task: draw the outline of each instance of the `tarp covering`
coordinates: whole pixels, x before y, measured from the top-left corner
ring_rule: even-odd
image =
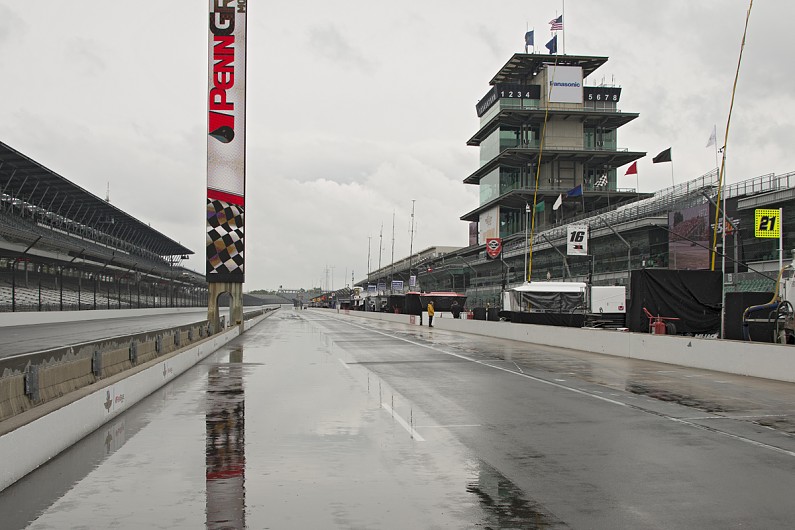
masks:
[[[511,292],[511,307],[524,311],[561,313],[584,312],[586,307],[585,302],[585,292],[568,292],[554,291],[538,292],[520,291],[516,290]]]
[[[712,334],[719,331],[720,321],[722,287],[721,282],[722,275],[719,271],[650,269],[632,270],[631,277],[631,297],[627,319],[627,324],[631,331],[649,332],[649,320],[643,310],[644,306],[652,315],[666,317],[676,317],[680,319],[673,322],[678,333]]]

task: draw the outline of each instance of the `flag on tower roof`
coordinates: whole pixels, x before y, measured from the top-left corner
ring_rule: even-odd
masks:
[[[549,51],[550,54],[557,54],[557,35],[555,35],[549,42],[545,44],[545,46]]]
[[[562,14],[559,16],[549,21],[549,23],[551,26],[551,31],[555,31],[562,30],[563,28],[563,16]]]

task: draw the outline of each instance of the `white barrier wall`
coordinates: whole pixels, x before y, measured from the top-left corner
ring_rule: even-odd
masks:
[[[596,329],[588,329],[447,318],[434,318],[434,329],[447,330],[563,348],[650,361],[789,382],[795,382],[795,346],[765,343],[759,343],[678,336],[669,336]],[[381,320],[411,325],[411,316],[353,311],[347,312],[342,311],[340,316]],[[415,317],[415,325],[419,325],[419,318]],[[427,328],[427,316],[422,322]]]
[[[0,436],[0,492],[4,489],[60,453],[199,362],[239,335],[239,327],[235,326],[197,345],[162,359],[147,368],[111,384],[101,381],[91,386],[98,388],[87,395],[12,431]],[[245,331],[273,313],[267,313],[244,323]],[[109,378],[112,382],[118,378]]]

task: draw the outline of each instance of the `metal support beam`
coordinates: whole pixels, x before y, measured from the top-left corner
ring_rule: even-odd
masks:
[[[538,234],[544,239],[545,239],[550,246],[554,250],[562,257],[565,270],[565,272],[568,278],[572,277],[568,264],[567,256],[559,250],[549,238],[543,233]]]
[[[613,228],[611,224],[607,222],[603,217],[602,222],[626,245],[628,249],[627,254],[627,291],[629,292],[630,281],[631,273],[631,245]]]

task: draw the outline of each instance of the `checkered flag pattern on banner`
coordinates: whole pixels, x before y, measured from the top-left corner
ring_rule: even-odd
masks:
[[[603,187],[607,186],[608,182],[608,176],[604,173],[597,181],[595,184],[596,187]]]
[[[243,208],[239,206],[230,204],[223,201],[207,199],[207,260],[208,274],[216,273],[229,274],[243,274],[244,254],[244,239]]]

